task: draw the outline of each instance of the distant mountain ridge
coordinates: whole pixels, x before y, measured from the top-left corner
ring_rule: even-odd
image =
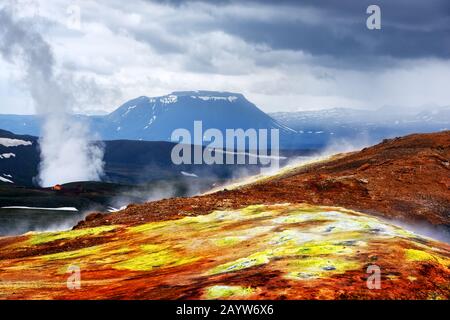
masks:
[[[346,108],[339,108],[310,111],[265,113],[239,93],[210,91],[177,91],[166,95],[154,97],[142,96],[128,101],[109,114],[99,116],[75,115],[90,122],[93,131],[103,140],[118,140],[169,141],[174,130],[180,128],[188,129],[193,136],[193,122],[201,119],[204,131],[209,128],[216,128],[223,132],[227,129],[280,129],[280,146],[285,149],[322,148],[330,144],[344,140],[362,141],[366,144],[376,143],[383,139],[414,133],[422,133],[446,130],[450,128],[450,107],[435,107],[416,109],[385,107],[375,110],[362,110]],[[19,134],[39,135],[40,121],[39,117],[30,115],[0,115],[0,128]]]
[[[89,116],[77,115],[77,117],[88,119],[93,129],[104,140],[117,140],[121,139],[155,141],[170,141],[171,135],[174,130],[180,128],[189,129],[192,133],[194,121],[202,121],[203,129],[214,128],[221,130],[239,128],[246,130],[251,128],[256,129],[278,129],[283,133],[294,133],[295,131],[277,122],[245,98],[242,94],[227,92],[205,91],[178,91],[167,95],[155,97],[142,96],[128,101],[109,114],[102,116]],[[40,120],[38,116],[24,115],[0,115],[0,128],[19,134],[39,135]]]
[[[279,122],[297,131],[300,135],[307,136],[320,136],[324,137],[327,136],[331,139],[349,139],[351,140],[366,139],[369,144],[378,142],[383,139],[415,133],[425,133],[443,131],[450,129],[450,107],[406,108],[383,107],[375,110],[366,110],[346,108],[334,108],[310,111],[284,112],[269,113],[270,116]]]

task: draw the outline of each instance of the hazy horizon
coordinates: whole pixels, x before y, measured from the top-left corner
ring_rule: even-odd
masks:
[[[371,108],[354,106],[350,107],[345,105],[339,106],[324,106],[320,108],[313,108],[305,106],[290,110],[279,110],[275,108],[270,108],[270,111],[266,111],[258,105],[256,103],[256,106],[266,113],[270,114],[279,112],[282,113],[309,112],[313,111],[330,110],[339,109],[376,111],[381,109],[390,108],[397,111],[404,111],[409,110],[418,112],[430,109],[437,109],[450,108],[450,103],[445,105],[430,104],[426,104],[419,106],[407,107],[409,106],[393,106],[389,104]],[[128,98],[118,105],[113,107],[109,107],[109,110],[80,110],[73,113],[75,115],[92,116],[100,116],[109,114],[113,112],[129,101],[137,98],[143,96],[151,98],[165,96],[180,90],[175,90],[166,94],[154,96],[142,94],[131,98]],[[3,112],[0,110],[0,115],[16,115],[31,116],[38,115],[36,112],[24,113]],[[182,90],[185,91],[205,91],[200,89],[198,90]],[[244,95],[250,102],[255,103],[249,99]],[[234,93],[241,93],[239,92],[231,92]]]

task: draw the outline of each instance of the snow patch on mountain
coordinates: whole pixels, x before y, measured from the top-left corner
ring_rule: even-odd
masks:
[[[182,171],[181,170],[181,174],[184,176],[192,177],[196,177],[196,178],[199,176],[193,173],[190,173]]]
[[[233,102],[237,100],[239,98],[235,96],[227,96],[229,97],[221,96],[191,96],[191,98],[198,98],[204,101],[211,101],[209,100],[216,101],[222,100],[224,101]]]
[[[0,181],[8,183],[15,183],[13,181],[6,178],[0,176]]]
[[[126,116],[129,112],[137,107],[135,104],[134,106],[132,106],[128,107],[127,111],[123,114],[122,113],[122,117]]]
[[[178,99],[179,98],[175,95],[172,94],[167,96],[162,97],[159,99],[161,103],[165,104],[169,104],[176,103]]]
[[[7,147],[11,147],[32,145],[32,142],[18,139],[2,138],[0,138],[0,145]]]
[[[2,153],[4,154],[0,154],[0,159],[8,159],[14,157],[15,157],[17,156],[13,153]]]
[[[153,115],[150,120],[147,127],[151,125],[156,119],[156,117],[157,116]]]
[[[41,210],[60,211],[66,211],[77,212],[78,210],[77,208],[73,207],[60,207],[56,208],[38,207],[19,206],[8,206],[4,207],[1,207],[1,209],[16,209],[35,210]],[[0,178],[1,180],[1,176]]]

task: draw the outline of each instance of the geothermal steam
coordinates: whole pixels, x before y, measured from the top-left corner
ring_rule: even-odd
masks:
[[[98,144],[92,142],[92,136],[86,123],[70,114],[74,103],[70,94],[64,90],[54,70],[55,64],[53,54],[49,45],[40,34],[32,30],[29,23],[14,19],[12,11],[4,7],[0,12],[0,53],[7,60],[23,68],[25,83],[33,100],[37,114],[43,117],[43,124],[41,130],[40,146],[41,150],[41,160],[38,179],[41,186],[47,186],[74,181],[99,180],[103,171],[103,148]]]

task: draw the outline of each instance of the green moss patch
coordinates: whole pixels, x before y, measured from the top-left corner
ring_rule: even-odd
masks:
[[[405,256],[407,260],[412,261],[431,261],[436,262],[448,268],[450,264],[450,259],[436,255],[428,253],[428,252],[422,250],[410,249],[406,249],[405,252]]]
[[[99,254],[102,249],[102,246],[94,246],[90,247],[76,250],[57,253],[45,255],[41,257],[42,259],[49,260],[50,260],[73,259],[87,256],[97,254]]]
[[[217,285],[206,288],[205,293],[205,299],[213,299],[234,298],[242,298],[252,294],[256,291],[250,287],[235,286],[221,285]]]
[[[306,257],[290,261],[287,266],[287,271],[286,278],[298,280],[312,279],[325,277],[329,277],[335,274],[344,273],[349,270],[354,270],[361,267],[358,262],[344,259],[345,258],[340,259],[325,257]]]
[[[270,253],[265,251],[261,252],[257,252],[247,257],[243,258],[227,263],[220,265],[214,268],[207,273],[211,274],[217,274],[229,272],[233,272],[252,267],[265,264],[269,262]]]
[[[213,243],[218,246],[221,247],[226,247],[236,245],[246,239],[242,237],[232,236],[228,236],[223,238],[217,239],[213,239]]]
[[[68,231],[58,232],[53,232],[39,233],[32,236],[29,240],[29,244],[36,245],[55,241],[60,240],[68,240],[77,238],[81,237],[94,236],[113,230],[117,228],[116,226],[102,226],[100,227],[88,228]]]
[[[169,267],[178,266],[191,263],[199,259],[195,257],[184,257],[169,249],[165,246],[157,245],[150,244],[141,246],[140,254],[124,261],[116,264],[113,267],[117,269],[124,269],[136,271],[149,271],[155,268],[164,267]]]

